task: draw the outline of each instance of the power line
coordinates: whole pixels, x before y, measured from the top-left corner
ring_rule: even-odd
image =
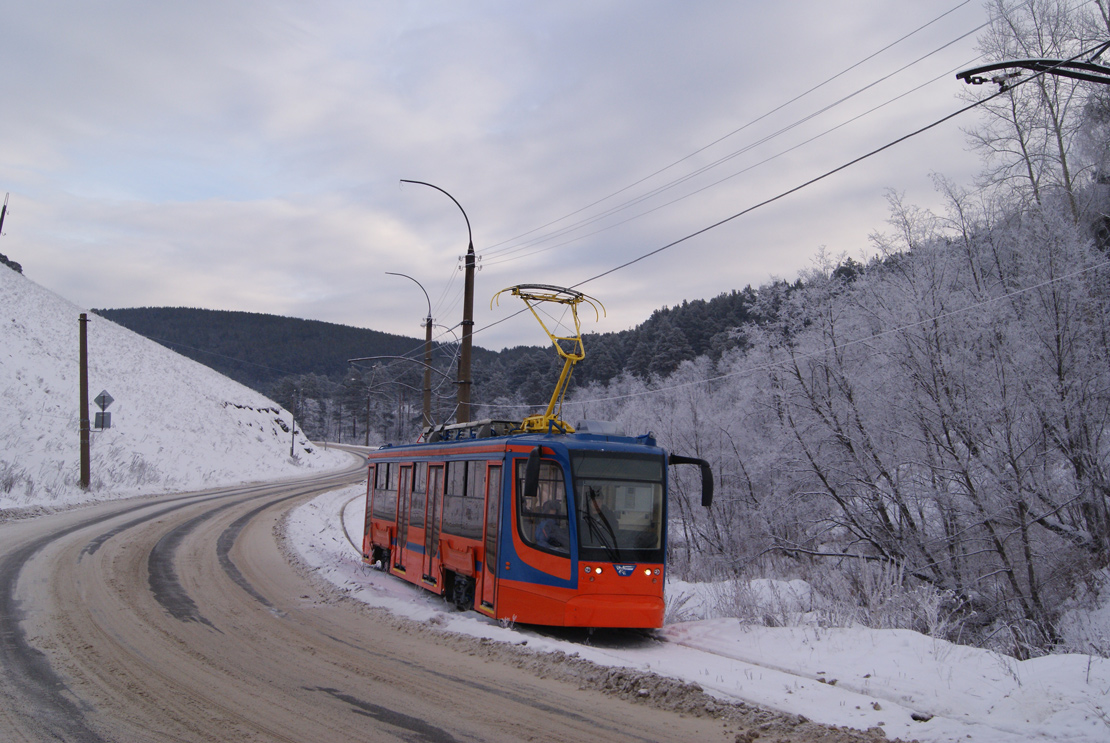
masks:
[[[1036,79],[1050,72],[1051,68],[1037,73],[1031,77],[1012,83],[1008,89],[1002,89],[918,129],[894,140],[784,192],[763,201],[717,222],[620,265],[575,284],[570,288],[575,288],[630,266],[652,256],[725,224],[737,218],[801,190],[940,125],[970,110],[986,103],[1002,95],[1012,89]],[[1087,56],[1103,45],[1100,43],[1061,63],[1065,63]]]
[[[959,109],[935,121],[872,150],[803,183],[758,203],[732,215],[610,269],[572,285],[571,288],[576,288],[616,272],[708,232],[756,210],[791,195],[916,136],[932,129],[972,109],[990,101],[1009,91],[1001,90]],[[523,309],[475,330],[475,334],[488,330],[526,311]],[[1046,74],[1047,70],[1014,82],[1009,89],[1026,84]],[[1065,62],[1085,57],[1101,46],[1101,43],[1074,56]]]
[[[621,270],[712,230],[758,209],[782,199],[891,148],[905,141],[932,129],[998,96],[1000,92],[962,108],[914,131],[900,137],[809,180],[721,220],[624,263],[575,284],[570,288],[575,288]]]
[[[1027,78],[1018,80],[992,94],[970,104],[929,124],[889,142],[875,149],[805,182],[719,221],[608,270],[575,284],[570,288],[576,288],[628,267],[751,212],[786,197],[933,128],[994,99],[1017,87],[1028,83],[1052,72],[1051,66]],[[862,343],[888,334],[947,317],[977,307],[1040,288],[1065,279],[1072,278],[1088,271],[1110,266],[1110,262],[1104,262],[1033,286],[990,299],[967,308],[946,313],[922,321],[886,331],[850,343]],[[1101,42],[1057,64],[1064,64],[1086,57],[1106,43]],[[712,379],[677,385],[671,389],[706,383],[734,375],[723,375]],[[481,332],[520,314],[522,310],[475,331]],[[582,402],[599,402],[611,399],[622,399],[618,397],[581,401]],[[501,407],[536,407],[535,405]],[[653,390],[637,394],[654,394]]]
[[[997,20],[993,15],[985,22],[928,53],[831,104],[796,121],[763,138],[697,169],[604,211],[520,244],[486,252],[486,257],[499,254],[499,260],[487,261],[487,265],[497,265],[532,256],[585,239],[625,224],[702,192],[784,155],[863,117],[944,77],[945,73],[808,139],[725,177],[661,204],[651,207],[625,219],[545,247],[529,250],[535,246],[566,235],[645,201],[710,170],[806,122],[903,71],[923,60],[981,30]],[[936,18],[787,102],[691,154],[657,171],[653,175],[660,173],[755,123],[892,47],[966,4],[961,3]],[[514,240],[532,233],[579,213],[653,177],[648,176],[566,216],[523,234]],[[961,69],[984,55],[980,55],[955,69]],[[1081,6],[1089,4],[1095,0],[1086,0]],[[501,245],[513,241],[509,240],[497,244]]]
[[[530,254],[489,262],[490,265],[498,265],[560,247],[614,228],[689,198],[729,180],[782,157],[862,118],[952,74],[954,71],[965,68],[970,62],[965,62],[942,73],[938,76],[846,120],[792,146],[731,174],[683,195],[640,212],[621,221],[606,226],[599,229],[535,251]]]
[[[496,248],[507,243],[511,243],[533,233],[546,228],[570,218],[574,215],[592,208],[596,205],[604,202],[655,177],[659,174],[671,169],[700,153],[704,151],[761,121],[769,117],[773,114],[804,98],[815,91],[823,87],[874,58],[911,37],[966,5],[971,0],[965,0],[949,10],[898,39],[889,43],[884,47],[839,72],[822,82],[818,83],[814,86],[756,118],[746,123],[698,149],[642,178],[595,201],[587,204],[583,207],[531,230],[494,244],[491,248]],[[505,248],[501,250],[486,250],[485,255],[493,255],[501,253],[512,248]],[[974,33],[987,24],[982,25],[969,33]],[[953,42],[948,42],[943,49]]]
[[[864,86],[834,102],[731,153],[643,194],[614,206],[605,211],[502,252],[502,256],[519,253],[544,242],[561,237],[642,203],[732,160],[788,132],[887,80],[930,56],[976,32],[978,28],[949,42],[943,46]],[[937,76],[868,110],[767,158],[683,195],[596,230],[547,247],[534,250],[511,258],[505,257],[490,263],[495,265],[530,256],[598,234],[664,208],[716,186],[728,180],[774,160],[838,129],[865,117],[906,96],[918,91],[979,59],[981,55]]]

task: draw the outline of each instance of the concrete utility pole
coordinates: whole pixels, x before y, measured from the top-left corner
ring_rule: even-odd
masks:
[[[91,477],[90,456],[90,429],[88,391],[87,329],[87,314],[82,312],[79,316],[79,379],[80,431],[80,487],[85,490],[89,489]]]
[[[465,423],[470,421],[471,379],[471,351],[472,345],[474,277],[476,258],[473,243],[471,225],[464,209],[452,195],[440,187],[421,181],[401,179],[402,183],[413,183],[433,188],[447,195],[458,207],[466,220],[469,244],[465,259],[464,304],[462,327],[462,340],[458,368],[458,398],[457,423]]]
[[[471,374],[471,357],[473,322],[474,279],[476,259],[472,240],[471,239],[466,256],[464,288],[464,305],[462,325],[462,342],[460,352],[458,390],[458,396],[459,408],[457,416],[457,423],[465,423],[471,420],[470,408],[472,379]]]

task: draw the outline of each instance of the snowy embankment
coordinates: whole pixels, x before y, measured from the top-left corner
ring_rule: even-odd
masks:
[[[357,546],[363,518],[364,487],[354,486],[321,496],[292,511],[285,527],[289,545],[320,575],[351,597],[417,621],[433,623],[447,631],[518,644],[525,639],[535,651],[574,653],[598,664],[633,668],[693,682],[723,700],[746,702],[804,716],[819,723],[863,729],[881,727],[888,737],[929,742],[974,740],[978,743],[1012,743],[1035,740],[1092,743],[1110,740],[1110,660],[1084,655],[1057,655],[1020,661],[996,653],[957,645],[910,631],[806,626],[775,628],[740,624],[736,619],[710,619],[669,624],[659,634],[659,643],[601,647],[564,641],[522,627],[507,628],[474,612],[459,613],[428,592],[363,565]],[[668,585],[668,593],[691,595],[685,610],[698,604],[698,590],[712,592],[713,586]],[[784,584],[796,596],[805,593],[804,586]]]
[[[54,508],[92,500],[196,489],[296,476],[310,470],[338,468],[351,462],[346,454],[318,449],[297,430],[295,442],[290,429],[291,416],[269,399],[209,369],[92,313],[87,318],[90,419],[97,408],[93,401],[102,390],[111,394],[111,428],[91,434],[91,482],[88,492],[79,488],[79,315],[84,311],[6,267],[0,267],[0,509]]]

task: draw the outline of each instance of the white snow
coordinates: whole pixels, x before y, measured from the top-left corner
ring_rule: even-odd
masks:
[[[1086,742],[1110,740],[1110,660],[1084,655],[1058,655],[1022,661],[900,630],[823,628],[804,622],[814,596],[801,581],[761,581],[744,587],[753,596],[766,598],[799,625],[772,629],[725,618],[706,618],[725,587],[675,582],[668,585],[669,616],[690,620],[667,624],[658,643],[617,648],[565,642],[526,628],[503,627],[474,612],[457,613],[432,594],[362,564],[357,546],[363,517],[364,487],[354,486],[320,496],[293,511],[286,530],[292,545],[319,574],[357,599],[446,630],[579,655],[600,664],[631,667],[691,681],[723,699],[752,702],[830,724],[866,728],[881,726],[889,737],[930,741],[972,740],[987,743],[1038,740]],[[66,506],[90,500],[278,479],[350,463],[347,454],[319,449],[297,435],[296,456],[290,458],[289,414],[258,394],[93,314],[88,317],[90,398],[106,389],[114,398],[111,429],[92,434],[92,487],[87,493],[78,487],[78,316],[81,310],[11,270],[0,269],[0,509]],[[1089,613],[1075,612],[1071,622],[1096,646],[1110,636],[1110,606]]]
[[[888,737],[931,742],[972,740],[981,743],[1010,743],[1036,740],[1101,743],[1110,740],[1110,660],[1088,655],[1055,655],[1022,661],[987,651],[955,644],[907,630],[877,630],[865,628],[761,627],[721,618],[679,622],[663,627],[660,643],[615,649],[562,641],[523,627],[505,627],[475,612],[457,612],[431,593],[363,564],[358,546],[364,514],[365,486],[354,486],[323,495],[294,510],[287,523],[287,538],[307,564],[351,597],[416,620],[432,622],[445,630],[518,644],[525,638],[532,649],[569,652],[604,665],[631,667],[699,684],[705,691],[725,700],[742,701],[804,716],[817,722],[863,729],[882,727]],[[797,601],[799,611],[804,611],[810,590],[803,582],[761,582],[751,587],[754,592]],[[697,612],[699,585],[668,583],[668,601],[674,595],[695,594],[683,609]],[[715,588],[702,585],[703,594]]]
[[[84,311],[6,267],[0,266],[0,508],[59,507],[92,500],[196,489],[295,476],[314,469],[336,468],[350,464],[349,455],[317,448],[298,433],[291,457],[290,415],[262,395],[99,316],[87,314],[90,416],[99,409],[93,401],[102,390],[111,394],[111,428],[91,433],[91,486],[87,492],[79,488],[79,315]]]

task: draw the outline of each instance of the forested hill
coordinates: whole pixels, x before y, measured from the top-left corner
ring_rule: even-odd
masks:
[[[94,309],[95,313],[168,347],[254,389],[267,393],[277,381],[288,376],[312,374],[340,380],[349,370],[348,359],[378,355],[399,356],[422,348],[424,340],[332,323],[255,313],[184,308],[146,307],[129,309]]]
[[[607,382],[625,372],[644,378],[669,375],[684,361],[705,355],[717,359],[724,350],[744,344],[741,328],[750,323],[764,320],[762,308],[771,304],[757,301],[764,290],[756,291],[750,287],[723,293],[712,299],[684,301],[674,307],[657,309],[645,322],[633,329],[614,333],[588,334],[583,338],[587,357],[575,371],[576,382],[582,384],[590,381]],[[789,290],[790,286],[780,283],[770,287]]]
[[[334,380],[342,380],[349,370],[347,359],[371,356],[420,356],[422,339],[324,322],[254,313],[165,307],[125,309],[96,309],[96,313],[268,395],[283,378],[312,374]],[[585,336],[586,359],[575,368],[574,383],[606,382],[625,372],[642,377],[671,374],[683,361],[702,355],[718,356],[721,352],[744,342],[737,329],[761,318],[759,296],[763,293],[747,288],[706,300],[696,299],[671,308],[661,308],[635,329]],[[546,399],[561,367],[551,346],[536,344],[495,352],[475,347],[475,392],[485,399],[517,395],[530,399]],[[437,367],[450,357],[446,349],[437,355]]]

